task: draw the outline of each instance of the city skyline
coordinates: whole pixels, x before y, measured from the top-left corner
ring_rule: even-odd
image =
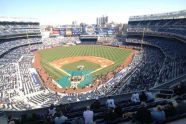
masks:
[[[175,11],[186,10],[186,1],[184,0],[150,0],[152,1],[146,0],[133,0],[127,1],[129,0],[100,0],[102,1],[96,0],[41,0],[29,0],[31,1],[19,0],[10,1],[4,0],[0,0],[0,8],[1,6],[0,16],[13,17],[14,17],[37,18],[42,25],[49,24],[72,24],[73,21],[77,21],[79,23],[96,24],[96,18],[105,15],[109,17],[109,22],[113,21],[117,23],[127,23],[128,21],[129,16],[139,15],[152,14],[171,12]]]

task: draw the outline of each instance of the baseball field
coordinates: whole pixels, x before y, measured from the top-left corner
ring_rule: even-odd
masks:
[[[50,76],[56,81],[64,88],[70,87],[71,85],[71,80],[68,78],[75,76],[84,76],[84,81],[83,81],[77,86],[80,87],[84,87],[90,84],[92,80],[93,80],[98,76],[106,74],[111,71],[112,71],[118,66],[122,64],[128,56],[132,54],[132,51],[128,49],[119,48],[115,47],[104,46],[92,45],[78,45],[76,46],[60,47],[49,49],[47,49],[39,51],[39,53],[41,57],[41,62],[40,60],[41,65]]]

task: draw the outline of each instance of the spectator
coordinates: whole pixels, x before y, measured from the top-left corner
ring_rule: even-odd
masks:
[[[166,120],[165,113],[162,109],[162,108],[159,104],[157,107],[152,109],[151,111],[151,115],[153,123],[154,124],[161,124]]]
[[[87,110],[83,112],[83,116],[85,121],[85,124],[93,124],[93,115],[94,115],[93,111],[91,111],[89,106],[87,106]]]
[[[145,102],[147,101],[147,97],[145,91],[142,91],[140,95],[140,101]]]
[[[48,109],[49,115],[54,116],[56,112],[56,107],[55,109],[54,104],[51,104],[50,108]]]
[[[182,95],[185,91],[185,86],[181,83],[180,83],[173,89],[176,96],[177,94],[178,96]]]
[[[122,110],[121,106],[120,105],[116,105],[116,109],[115,107],[114,111],[117,116],[117,117],[121,117],[123,113]]]
[[[176,111],[175,112],[175,107],[174,107],[172,102],[168,103],[168,104],[164,106],[164,110],[165,112],[166,118],[174,116]]]
[[[176,109],[176,113],[178,114],[182,114],[186,112],[186,102],[185,104],[184,100],[181,100],[183,99],[179,97],[179,98],[176,99],[177,104]]]
[[[109,123],[109,122],[114,120],[115,118],[116,120],[116,116],[117,116],[113,109],[111,108],[109,108],[105,110],[104,115],[104,120],[106,124]]]
[[[151,121],[151,114],[149,110],[147,108],[145,103],[143,102],[140,104],[142,105],[141,109],[140,107],[138,111],[137,109],[137,112],[135,116],[135,117],[138,122],[143,124],[144,123],[150,123]]]
[[[51,124],[53,122],[53,118],[52,117],[49,113],[49,111],[47,111],[45,124]]]
[[[147,91],[146,94],[147,98],[147,102],[153,102],[154,100],[155,99],[153,94],[151,93],[153,92]]]
[[[8,124],[15,124],[15,122],[12,117],[12,116],[11,114],[8,118]]]
[[[96,99],[91,105],[91,109],[96,110],[98,110],[99,109],[101,104],[98,98],[96,98]]]
[[[140,103],[139,95],[136,91],[136,93],[132,94],[131,98],[131,102],[134,104],[136,104]]]
[[[54,120],[55,124],[61,124],[65,122],[68,118],[67,117],[63,115],[63,112],[59,112],[58,114],[57,112],[57,118],[56,116]]]
[[[68,104],[64,105],[60,104],[60,110],[64,113],[62,114],[67,115],[70,111],[71,113],[71,106]]]
[[[106,102],[106,105],[109,109],[110,108],[114,109],[115,107],[114,99],[113,99],[109,96]]]

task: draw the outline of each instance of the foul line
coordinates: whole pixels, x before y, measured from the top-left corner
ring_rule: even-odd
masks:
[[[69,76],[70,76],[72,75],[67,72],[57,67],[52,65],[53,67],[64,73]],[[50,63],[50,65],[51,65],[51,64]]]
[[[85,75],[89,75],[102,69],[106,67],[102,67],[100,68],[99,68]]]

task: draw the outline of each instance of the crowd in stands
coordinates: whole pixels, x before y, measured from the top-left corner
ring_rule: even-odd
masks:
[[[46,48],[56,47],[64,45],[72,45],[79,44],[81,42],[79,38],[80,37],[56,37],[58,38],[54,37],[49,37],[51,38],[44,38],[42,39],[43,45],[43,47]]]
[[[120,45],[118,40],[117,40],[115,36],[108,36],[104,37],[99,37],[97,41],[97,44],[110,45],[116,46]]]
[[[134,73],[131,75],[129,83],[128,83],[123,87],[122,91],[125,92],[129,92],[141,90],[148,89],[154,86],[160,70],[163,63],[164,56],[163,55],[158,49],[154,48],[143,47],[144,51],[143,58],[141,62],[137,67]]]
[[[25,34],[36,33],[40,33],[40,30],[39,23],[22,23],[16,22],[18,23],[12,22],[0,22],[0,35],[2,36],[6,35],[10,35],[15,34],[13,35],[18,34]]]
[[[152,33],[156,34],[169,35],[167,36],[171,35],[178,36],[186,38],[185,36],[186,34],[186,29],[185,27],[186,23],[186,19],[184,18],[182,19],[174,19],[160,20],[162,19],[158,20],[153,20],[137,21],[129,21],[128,26],[128,32],[139,32]]]
[[[64,46],[67,45],[73,45],[81,43],[80,39],[78,38],[80,37],[50,37],[48,38],[44,38],[42,39],[43,45],[44,48],[48,48],[61,46],[64,45]],[[122,45],[122,42],[120,42],[115,38],[117,37],[111,36],[107,37],[99,37],[96,43],[97,44],[108,45],[117,46]]]
[[[39,38],[31,38],[29,39],[21,39],[1,41],[0,46],[2,49],[1,48],[0,68],[0,89],[1,87],[0,95],[1,99],[0,101],[0,105],[1,109],[10,110],[16,110],[25,109],[29,108],[29,105],[23,100],[23,96],[32,89],[36,89],[34,88],[36,87],[33,88],[33,82],[31,79],[28,69],[32,67],[33,54],[29,54],[33,51],[42,48],[41,42]]]
[[[186,70],[186,54],[184,51],[186,47],[186,45],[185,44],[178,41],[173,41],[161,38],[155,38],[145,37],[143,43],[144,44],[155,46],[155,47],[160,48],[160,49],[165,56],[161,69],[159,72],[159,76],[156,81],[156,85],[163,83],[180,76],[184,74],[185,74]],[[142,43],[140,37],[129,37],[127,40],[127,42],[134,43]]]
[[[40,39],[36,38],[33,38],[29,39],[22,39],[14,40],[6,42],[7,41],[3,42],[5,41],[1,41],[0,48],[0,56],[12,49],[20,46],[32,44],[41,42]]]

